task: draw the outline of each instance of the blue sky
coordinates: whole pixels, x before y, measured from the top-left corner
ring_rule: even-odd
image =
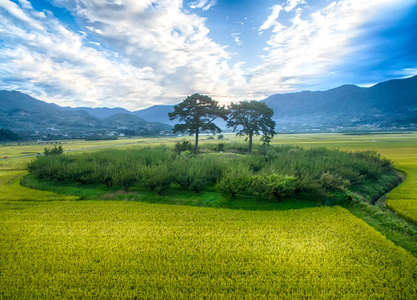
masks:
[[[157,104],[175,104],[194,92],[209,95],[224,104],[245,99],[263,99],[272,94],[294,92],[305,90],[325,90],[344,84],[367,86],[390,79],[409,77],[417,74],[417,0],[290,0],[286,1],[266,0],[46,0],[39,1],[16,0],[0,0],[0,89],[18,90],[43,100],[64,106],[121,107],[131,110],[137,110]]]

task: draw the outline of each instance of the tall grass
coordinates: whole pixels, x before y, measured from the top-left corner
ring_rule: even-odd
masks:
[[[352,189],[360,190],[362,185],[379,185],[383,176],[391,178],[387,182],[395,185],[398,179],[389,160],[382,158],[374,151],[358,152],[344,152],[322,148],[304,149],[296,146],[258,147],[253,154],[237,154],[235,148],[226,153],[207,153],[199,156],[185,155],[163,146],[135,148],[124,150],[109,149],[92,153],[40,157],[28,165],[29,171],[41,180],[78,182],[82,184],[103,184],[109,187],[116,185],[127,191],[133,186],[142,185],[161,195],[174,185],[198,193],[207,189],[217,188],[221,193],[234,197],[240,194],[268,198],[278,201],[285,198],[297,198],[314,195],[322,201],[327,197],[337,204],[348,205],[352,200],[351,196],[346,196]]]

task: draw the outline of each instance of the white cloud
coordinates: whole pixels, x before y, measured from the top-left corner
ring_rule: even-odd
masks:
[[[189,4],[190,8],[195,9],[201,9],[205,11],[209,9],[215,5],[217,1],[218,0],[198,0],[193,2],[192,2]]]
[[[271,9],[272,11],[267,20],[260,26],[259,31],[267,30],[268,29],[275,25],[280,13],[283,9],[284,8],[280,5],[274,5]]]
[[[244,95],[244,73],[237,69],[242,65],[230,66],[230,56],[223,46],[218,45],[210,39],[203,19],[193,14],[185,14],[182,10],[182,0],[139,1],[133,0],[115,4],[97,0],[55,1],[56,5],[66,6],[86,28],[85,32],[75,33],[70,31],[50,14],[46,20],[36,15],[31,7],[20,7],[4,0],[0,0],[0,15],[2,14],[1,5],[14,13],[9,16],[5,15],[4,21],[0,25],[0,39],[4,39],[6,47],[0,52],[0,80],[5,88],[15,88],[63,105],[116,106],[120,106],[134,110],[156,104],[177,103],[191,93],[198,92],[208,94],[215,98],[226,100],[228,94],[231,100]],[[24,21],[25,26],[15,22],[16,18]],[[37,24],[28,30],[26,24]],[[213,1],[206,1],[206,5],[213,5]]]
[[[269,15],[259,29],[259,33],[269,34],[268,41],[262,48],[261,64],[247,72],[242,62],[235,63],[238,54],[229,53],[227,48],[216,43],[211,39],[204,19],[195,14],[185,12],[182,0],[131,0],[117,1],[85,0],[51,0],[53,4],[67,9],[77,21],[77,32],[72,31],[47,11],[35,11],[27,0],[20,0],[17,4],[10,1],[0,0],[0,88],[20,90],[48,101],[53,101],[61,105],[80,106],[120,106],[134,110],[157,104],[176,104],[190,94],[196,92],[207,94],[223,102],[246,99],[260,99],[273,93],[293,91],[299,87],[305,87],[321,81],[347,59],[353,60],[356,54],[366,46],[353,44],[352,40],[359,37],[364,24],[374,17],[374,13],[382,7],[388,8],[395,0],[371,0],[365,1],[347,0],[335,1],[319,11],[306,15],[305,0],[291,0],[272,7]],[[196,9],[208,9],[217,3],[211,0],[201,0],[190,3]],[[238,45],[242,44],[241,35],[233,32],[232,37]],[[279,20],[281,14],[290,19],[284,26]]]
[[[0,9],[2,8],[6,11],[12,16],[21,21],[25,23],[25,25],[29,28],[33,28],[37,30],[42,30],[43,28],[41,24],[38,20],[34,20],[32,19],[28,16],[20,9],[18,5],[10,1],[4,0],[0,0]],[[23,1],[23,6],[27,8],[31,8],[31,4],[26,2],[28,1]]]
[[[307,3],[303,0],[288,0],[286,3],[285,8],[284,8],[286,12],[289,12],[293,10],[293,9],[301,4],[305,4]]]
[[[354,54],[358,49],[349,43],[361,34],[360,29],[363,24],[372,18],[372,14],[392,1],[387,0],[383,1],[378,0],[366,1],[345,0],[331,3],[325,8],[310,15],[306,18],[302,18],[302,10],[296,10],[290,26],[286,27],[275,21],[281,8],[276,7],[263,26],[262,29],[273,27],[272,33],[267,43],[268,47],[264,48],[265,54],[260,65],[252,70],[253,75],[249,85],[253,98],[261,98],[267,95],[279,92],[291,92],[299,86],[313,85],[327,74],[332,68],[341,63],[343,59]],[[295,8],[294,4],[302,3],[302,1],[288,1],[288,7]]]
[[[237,45],[240,45],[238,46],[242,45],[243,42],[242,41],[240,38],[241,33],[231,33],[232,38],[233,38]]]

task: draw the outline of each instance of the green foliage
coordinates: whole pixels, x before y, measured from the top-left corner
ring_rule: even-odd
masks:
[[[193,149],[192,144],[191,142],[184,139],[184,140],[176,142],[174,148],[175,153],[180,154],[181,152],[188,151],[192,151]]]
[[[239,194],[245,193],[251,185],[251,181],[253,177],[253,173],[250,171],[249,167],[241,164],[234,164],[227,167],[223,174],[223,175],[216,185],[217,189],[223,194],[229,194],[233,197],[235,197]]]
[[[258,175],[252,177],[252,185],[251,187],[255,194],[267,198],[272,199],[276,199],[279,203],[282,198],[290,197],[294,197],[296,189],[296,178],[292,176],[286,176],[275,174],[264,174]]]
[[[65,176],[61,179],[63,180],[68,179],[75,181],[77,181],[83,184],[89,183],[93,183],[95,181],[94,170],[96,166],[93,162],[89,161],[80,161],[82,162],[71,164],[68,168],[68,170],[69,178]]]
[[[0,128],[0,142],[15,141],[19,140],[20,138],[20,136],[14,132],[6,129]]]
[[[107,163],[100,166],[95,166],[95,171],[96,177],[99,182],[104,184],[108,187],[112,187],[114,182],[115,177],[117,177],[117,171],[113,165]]]
[[[221,140],[224,139],[224,135],[223,134],[219,134],[221,135],[218,135],[217,139]]]
[[[61,145],[57,148],[55,145],[53,149],[45,148],[44,151],[44,155],[48,156],[49,155],[56,155],[61,154],[63,153],[63,149]]]
[[[221,118],[227,121],[227,111],[224,107],[220,107],[217,101],[214,100],[208,96],[196,93],[184,99],[180,104],[174,106],[174,112],[169,113],[170,120],[178,119],[180,123],[175,125],[173,131],[175,133],[179,132],[183,133],[188,131],[190,135],[195,135],[195,141],[194,154],[197,154],[199,133],[209,131],[213,133],[220,133],[221,131],[219,127],[212,122],[217,118]]]
[[[272,136],[268,135],[263,135],[261,138],[262,145],[264,145],[269,146],[272,139]]]
[[[238,103],[232,103],[229,107],[230,114],[227,123],[227,127],[232,127],[234,132],[239,129],[236,135],[245,136],[249,139],[249,152],[252,152],[252,139],[254,135],[263,135],[262,139],[263,145],[269,145],[269,144],[275,133],[275,122],[271,119],[274,113],[272,109],[267,106],[264,102],[254,101],[241,101]]]
[[[51,155],[39,157],[28,166],[30,172],[41,179],[56,181],[70,181],[85,184],[103,184],[108,187],[119,186],[128,191],[135,185],[146,187],[160,194],[171,188],[174,183],[184,189],[199,193],[205,190],[211,190],[216,187],[222,194],[234,197],[241,195],[255,196],[271,200],[281,200],[287,198],[313,198],[322,203],[350,205],[352,201],[349,191],[356,191],[369,196],[369,202],[373,201],[372,191],[363,187],[382,184],[379,182],[391,183],[383,189],[387,190],[398,182],[397,176],[389,161],[382,159],[374,152],[357,153],[343,152],[322,148],[304,149],[292,146],[270,147],[260,146],[251,154],[241,155],[229,153],[206,154],[197,156],[192,155],[190,151],[190,143],[185,140],[176,144],[174,150],[161,146],[157,147],[123,150],[110,150],[88,153],[65,155]],[[233,151],[240,145],[235,145]]]
[[[224,147],[225,148],[223,143],[219,143],[216,149],[217,151],[222,152],[224,151]]]
[[[329,171],[326,172],[321,174],[319,181],[324,190],[328,192],[345,191],[347,187],[351,186],[350,185],[350,181],[348,180],[344,180],[342,176],[337,173]]]
[[[193,164],[195,165],[192,165],[188,173],[189,179],[189,189],[195,191],[195,193],[199,193],[200,191],[204,189],[204,187],[211,185],[211,179],[208,173],[210,173],[208,171],[202,168],[197,164]]]
[[[159,165],[161,166],[149,165],[151,166],[144,167],[142,173],[142,177],[143,185],[149,188],[150,190],[155,191],[160,195],[169,188],[173,180],[173,176],[169,169],[167,165]]]
[[[139,182],[139,175],[137,170],[133,168],[122,168],[117,171],[116,176],[116,181],[119,185],[123,186],[124,190],[127,192],[129,189],[131,187],[138,182]],[[111,179],[107,179],[111,181],[113,180]]]

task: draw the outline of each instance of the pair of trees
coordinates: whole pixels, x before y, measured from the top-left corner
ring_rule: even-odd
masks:
[[[212,122],[217,118],[227,121],[227,127],[232,127],[234,132],[238,131],[237,135],[242,136],[246,136],[249,141],[249,152],[252,152],[252,144],[253,136],[263,134],[262,140],[264,144],[268,144],[274,135],[275,123],[272,119],[273,114],[273,110],[264,103],[255,101],[241,101],[238,103],[233,103],[227,108],[219,106],[218,102],[208,96],[195,93],[184,100],[179,104],[174,107],[174,111],[169,114],[170,120],[178,119],[180,123],[175,125],[173,129],[174,133],[183,132],[189,132],[190,135],[195,135],[195,140],[194,153],[197,154],[199,133],[207,131],[214,133],[220,133],[221,129]]]

